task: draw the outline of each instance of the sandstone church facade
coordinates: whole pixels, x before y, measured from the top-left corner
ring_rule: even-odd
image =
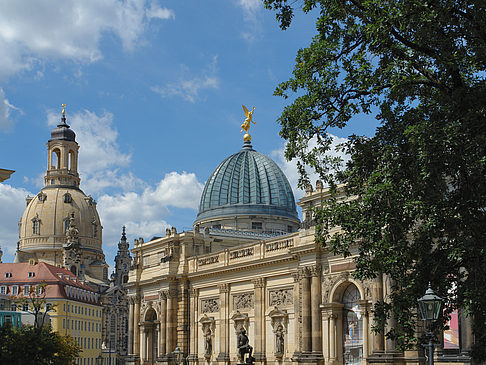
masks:
[[[372,321],[371,308],[376,301],[386,300],[389,287],[386,277],[364,282],[355,280],[351,274],[355,267],[352,257],[335,256],[314,242],[315,229],[309,208],[319,204],[329,196],[319,180],[314,188],[309,187],[298,205],[303,209],[303,222],[298,220],[292,191],[284,174],[272,160],[255,151],[247,139],[240,151],[225,159],[208,179],[201,198],[199,212],[192,231],[178,233],[175,228],[167,229],[165,236],[146,242],[142,239],[136,240],[132,252],[134,260],[128,281],[129,309],[128,364],[161,364],[174,363],[176,350],[182,351],[184,363],[211,364],[236,364],[241,362],[238,356],[237,341],[242,329],[246,330],[256,363],[283,364],[297,363],[314,364],[424,364],[424,353],[415,351],[399,352],[392,341],[371,331]],[[469,363],[468,351],[472,342],[470,323],[461,316],[461,329],[458,349],[449,350],[442,346],[437,353],[437,363]]]

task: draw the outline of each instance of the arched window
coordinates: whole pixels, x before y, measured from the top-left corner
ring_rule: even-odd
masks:
[[[73,150],[69,151],[68,165],[68,169],[69,171],[73,171],[75,166],[74,152],[72,151]]]
[[[68,218],[69,219],[65,219],[64,222],[64,232],[67,232],[69,228],[70,224],[70,219]]]
[[[361,299],[359,291],[355,285],[350,284],[343,293],[343,298],[342,300],[344,305],[343,312],[343,364],[360,364],[363,356],[363,326],[360,306],[357,302]]]
[[[60,165],[61,159],[60,151],[59,149],[55,149],[52,151],[51,160],[51,169],[60,169]]]

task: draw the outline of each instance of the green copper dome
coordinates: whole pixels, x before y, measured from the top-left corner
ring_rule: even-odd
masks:
[[[293,193],[287,178],[275,162],[266,156],[254,150],[249,142],[246,142],[241,150],[225,159],[214,171],[206,184],[201,198],[198,215],[196,221],[217,217],[245,215],[270,215],[298,219]]]

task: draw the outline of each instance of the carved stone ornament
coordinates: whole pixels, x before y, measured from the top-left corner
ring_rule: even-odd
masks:
[[[219,311],[219,303],[217,298],[211,298],[207,299],[201,299],[201,312],[204,313],[214,313]]]
[[[204,340],[204,345],[205,351],[204,355],[207,361],[211,358],[213,352],[213,348],[215,329],[216,325],[214,317],[209,317],[205,314],[199,321],[201,324],[201,328]]]
[[[41,192],[38,195],[38,199],[41,203],[42,202],[46,201],[47,197],[47,195],[45,193]]]
[[[282,310],[276,307],[267,315],[271,318],[271,324],[275,338],[275,349],[274,353],[277,359],[281,359],[285,352],[285,340],[287,333],[288,319],[288,315],[286,310]]]
[[[279,289],[277,290],[270,290],[269,293],[269,305],[272,306],[280,306],[278,307],[287,306],[292,306],[293,304],[293,296],[294,294],[293,289]]]
[[[237,336],[241,333],[241,329],[245,329],[248,333],[249,322],[249,318],[247,314],[245,313],[241,313],[238,310],[231,318],[232,321],[233,319],[235,331],[236,336]]]
[[[243,293],[245,294],[241,294],[233,295],[233,308],[234,310],[245,309],[250,309],[254,308],[254,294],[252,293]]]

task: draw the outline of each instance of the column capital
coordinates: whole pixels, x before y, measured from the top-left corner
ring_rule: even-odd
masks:
[[[225,293],[229,292],[229,284],[227,283],[222,283],[218,285],[218,286],[220,293]]]
[[[178,294],[178,291],[177,287],[173,287],[166,291],[166,296],[168,299],[177,298]]]
[[[158,294],[159,296],[159,300],[163,300],[167,299],[168,293],[166,290],[159,290]]]
[[[253,283],[255,288],[263,288],[265,285],[265,278],[257,278],[252,280]]]
[[[306,266],[299,268],[299,277],[302,278],[307,278],[311,277],[311,272],[310,267]]]
[[[319,265],[314,265],[316,266],[312,266],[308,267],[310,277],[311,276],[315,276],[313,277],[320,276],[322,272],[322,267]]]
[[[194,298],[198,296],[198,292],[199,290],[195,288],[190,288],[189,290],[189,294],[191,298]]]

